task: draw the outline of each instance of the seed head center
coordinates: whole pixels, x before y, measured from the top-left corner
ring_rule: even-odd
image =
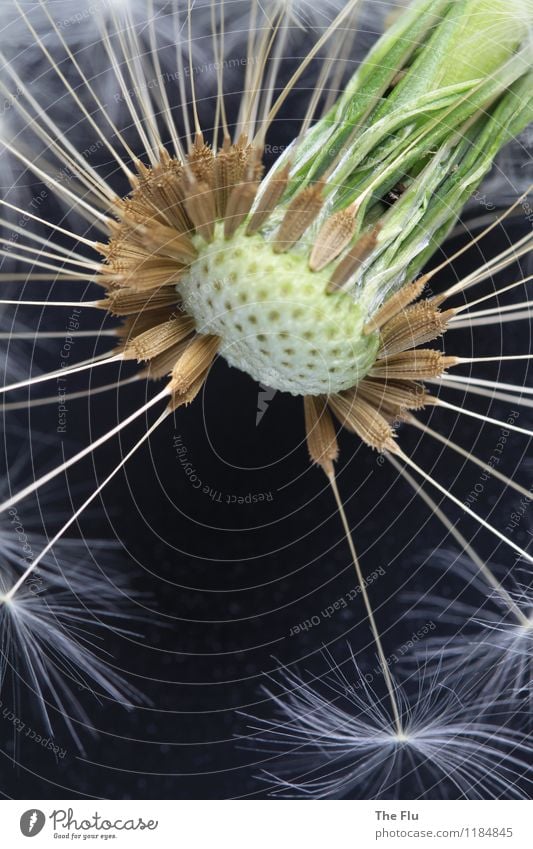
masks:
[[[218,335],[221,341],[220,352],[228,362],[269,387],[297,395],[332,394],[353,386],[366,374],[375,361],[378,344],[377,335],[363,335],[364,315],[351,296],[342,292],[327,294],[329,273],[310,271],[306,256],[293,252],[277,254],[263,236],[237,233],[228,241],[219,230],[209,244],[197,237],[198,256],[178,283],[177,288],[187,312],[194,317],[198,333]]]

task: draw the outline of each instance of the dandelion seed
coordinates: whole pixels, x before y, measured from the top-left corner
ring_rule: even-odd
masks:
[[[397,701],[401,708],[402,732],[398,732],[393,717],[352,656],[352,668],[347,674],[330,659],[326,675],[307,681],[295,672],[283,669],[275,680],[276,690],[269,688],[264,691],[277,709],[277,719],[249,718],[247,742],[259,752],[265,754],[263,780],[269,783],[272,795],[305,798],[413,798],[413,787],[417,788],[415,798],[528,798],[523,779],[530,772],[531,744],[518,733],[481,718],[490,707],[497,717],[503,706],[472,697],[465,688],[455,693],[435,675],[421,673],[411,694],[408,687],[396,686]]]
[[[82,703],[82,693],[90,694],[97,702],[110,700],[128,708],[143,699],[134,688],[129,686],[113,666],[112,657],[104,648],[105,631],[114,631],[115,636],[133,633],[120,625],[120,594],[112,589],[108,580],[95,575],[88,560],[81,562],[65,555],[69,548],[68,544],[56,552],[66,572],[58,577],[56,564],[52,569],[41,561],[38,583],[27,582],[15,595],[12,591],[18,575],[4,564],[0,574],[0,683],[9,676],[16,690],[28,694],[39,710],[48,734],[53,735],[58,722],[65,723],[79,748],[83,750],[82,731],[93,732],[93,725]]]

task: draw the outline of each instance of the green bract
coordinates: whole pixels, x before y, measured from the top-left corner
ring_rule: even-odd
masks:
[[[331,111],[285,153],[273,174],[290,161],[291,173],[286,202],[303,186],[325,177],[326,203],[317,226],[331,213],[355,204],[358,210],[358,232],[379,222],[381,230],[376,248],[354,278],[352,289],[364,310],[372,312],[390,292],[417,273],[442,242],[465,204],[489,169],[498,150],[533,118],[533,75],[531,63],[531,32],[533,28],[533,2],[524,0],[415,0],[370,52]]]

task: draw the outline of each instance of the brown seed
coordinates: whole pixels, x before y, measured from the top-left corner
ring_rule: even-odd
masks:
[[[323,192],[323,182],[321,181],[306,188],[295,197],[289,206],[273,243],[273,249],[275,253],[283,253],[289,251],[303,235],[308,228],[316,219],[324,203]]]
[[[119,267],[116,274],[108,270],[104,277],[99,278],[99,282],[107,289],[115,290],[119,288],[126,288],[143,292],[169,285],[176,284],[179,280],[184,267],[183,265],[171,260],[158,260],[144,259],[135,264],[131,264],[129,268]]]
[[[311,460],[322,468],[328,477],[333,477],[334,473],[333,463],[338,459],[338,445],[334,425],[329,411],[327,407],[327,399],[320,396],[305,396],[304,401],[304,411],[307,443]]]
[[[187,235],[178,233],[175,229],[158,224],[152,227],[147,227],[143,242],[147,249],[151,249],[162,256],[171,257],[183,264],[188,264],[197,257],[197,251],[190,239]]]
[[[198,133],[187,157],[187,171],[199,182],[212,187],[215,162],[215,158],[211,147],[205,143],[202,133]]]
[[[272,212],[276,208],[286,189],[289,177],[291,165],[289,163],[273,178],[267,182],[266,188],[262,192],[256,208],[248,225],[246,231],[247,235],[251,235],[259,230],[268,219]]]
[[[224,225],[224,235],[226,240],[229,240],[244,221],[248,215],[255,199],[259,185],[257,182],[249,182],[245,183],[241,183],[235,186],[229,198],[226,209]]]
[[[195,334],[191,340],[186,346],[172,370],[172,374],[170,387],[173,394],[179,395],[187,392],[196,379],[210,366],[216,354],[221,340],[216,336]]]
[[[348,209],[336,213],[326,220],[319,232],[312,251],[309,264],[310,270],[318,272],[338,257],[351,241],[354,235],[356,224],[355,211]]]
[[[162,352],[150,360],[147,368],[141,372],[141,376],[145,376],[154,380],[169,376],[180,357],[193,337],[192,335],[183,341]]]
[[[242,181],[249,159],[253,152],[253,148],[248,143],[246,137],[233,145],[225,145],[215,158],[214,173],[214,180],[216,207],[219,218],[224,218],[229,198],[234,187]]]
[[[193,223],[198,234],[202,236],[208,242],[212,241],[214,234],[217,217],[214,191],[207,182],[198,180],[192,175],[187,175],[185,182],[187,190],[187,196],[185,200],[185,207],[190,218]]]
[[[370,372],[370,376],[388,379],[398,379],[417,380],[432,379],[438,377],[449,367],[457,363],[456,359],[452,357],[445,357],[440,351],[431,349],[416,349],[395,354],[376,361]]]
[[[344,287],[373,251],[377,243],[380,230],[380,225],[376,225],[372,230],[362,235],[355,244],[348,252],[345,258],[339,264],[333,273],[327,288],[327,292],[331,293]]]
[[[146,331],[151,329],[175,317],[178,310],[170,312],[168,306],[158,310],[149,310],[142,313],[133,314],[123,318],[123,322],[115,330],[120,341],[119,346],[123,348],[132,340]]]
[[[422,278],[404,286],[397,292],[387,299],[365,326],[363,330],[364,335],[368,335],[373,332],[379,329],[404,309],[421,295],[425,285],[425,280]]]
[[[371,405],[391,423],[399,419],[405,419],[408,410],[417,409],[422,409],[427,403],[428,394],[423,384],[414,381],[390,380],[382,380],[366,377],[353,389],[353,394],[361,398]],[[348,391],[345,396],[351,397]]]
[[[187,391],[181,394],[173,394],[168,406],[171,411],[172,411],[182,406],[187,406],[192,403],[200,391],[206,380],[209,369],[208,366],[191,385]]]
[[[454,312],[441,313],[436,309],[431,301],[422,301],[406,309],[397,315],[382,328],[380,349],[378,355],[379,357],[388,356],[426,343],[435,339],[445,331],[449,320]]]
[[[180,316],[169,320],[145,331],[128,342],[123,351],[124,359],[135,359],[140,362],[150,360],[177,344],[187,337],[194,330],[194,320],[188,316]]]
[[[111,293],[104,299],[98,302],[99,307],[108,311],[115,315],[129,315],[137,313],[142,313],[147,310],[154,310],[167,306],[171,309],[179,303],[179,297],[173,286],[171,287],[164,287],[160,290],[155,292],[141,292],[131,289],[119,289]]]
[[[359,397],[348,398],[342,394],[338,394],[329,397],[329,404],[335,414],[344,426],[356,433],[367,445],[381,452],[388,450],[393,445],[394,433],[392,428],[385,418],[371,405]]]
[[[117,211],[119,217],[128,216],[141,223],[149,221],[156,221],[176,229],[180,232],[185,232],[190,229],[191,223],[186,214],[183,204],[184,195],[183,176],[183,166],[178,161],[167,157],[152,169],[148,169],[143,166],[143,171],[138,181],[138,185]]]

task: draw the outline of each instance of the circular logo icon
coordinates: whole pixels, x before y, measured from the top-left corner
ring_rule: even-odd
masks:
[[[40,833],[44,826],[46,821],[45,813],[37,809],[30,809],[22,814],[20,821],[20,829],[23,835],[27,837],[33,837]]]

